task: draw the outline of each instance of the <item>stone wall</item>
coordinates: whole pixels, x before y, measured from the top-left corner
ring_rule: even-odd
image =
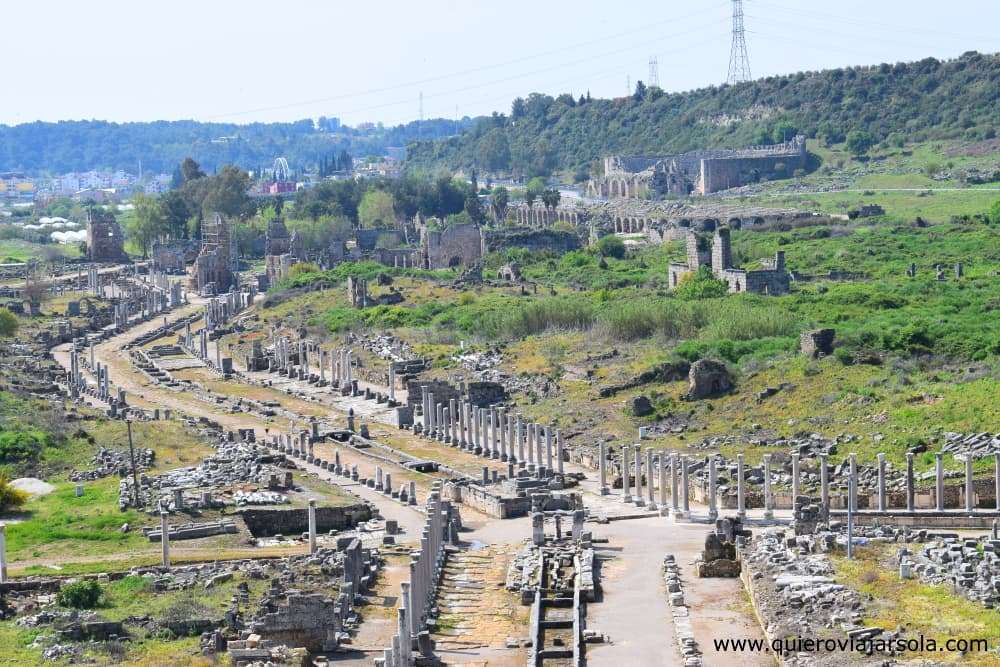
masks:
[[[123,249],[124,241],[124,235],[121,227],[112,213],[91,209],[88,213],[87,228],[87,249],[88,259],[92,262],[122,262],[128,259]]]
[[[300,534],[308,531],[308,509],[243,509],[239,512],[251,533],[257,537]],[[365,503],[340,507],[317,507],[316,512],[317,530],[322,532],[332,530],[341,530],[352,527],[371,518],[371,508]]]
[[[467,224],[451,225],[440,230],[432,230],[425,227],[421,234],[421,245],[424,257],[424,268],[430,269],[447,268],[472,265],[482,256],[482,235],[478,225],[472,223]]]

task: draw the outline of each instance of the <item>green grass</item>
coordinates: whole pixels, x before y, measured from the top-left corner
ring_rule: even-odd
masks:
[[[112,554],[148,544],[148,540],[142,536],[139,527],[149,522],[148,518],[133,510],[121,512],[117,509],[118,493],[118,478],[112,477],[84,484],[84,495],[76,497],[74,483],[59,483],[51,494],[31,500],[22,508],[28,519],[7,526],[8,554],[11,561],[59,554],[88,555]],[[130,523],[131,531],[122,534],[118,529],[125,523]]]
[[[988,639],[994,654],[971,654],[963,656],[941,652],[923,655],[905,654],[904,659],[922,658],[968,665],[999,665],[1000,661],[995,652],[1000,631],[1000,614],[977,603],[966,600],[943,585],[929,585],[916,580],[901,580],[896,572],[891,560],[899,545],[862,548],[857,549],[856,558],[852,561],[843,556],[833,556],[837,580],[870,597],[866,625],[893,631],[900,626],[906,627],[906,637],[914,637],[920,634],[942,643],[947,639]]]

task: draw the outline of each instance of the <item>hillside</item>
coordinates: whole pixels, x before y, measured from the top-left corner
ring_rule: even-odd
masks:
[[[314,168],[319,160],[345,150],[355,156],[381,155],[386,147],[401,147],[420,136],[437,138],[451,135],[460,127],[472,124],[470,119],[458,121],[439,119],[413,122],[389,128],[378,126],[362,130],[328,122],[322,130],[310,119],[286,123],[207,123],[189,120],[122,123],[92,120],[31,123],[13,126],[0,125],[0,171],[15,171],[61,173],[94,169],[119,169],[135,172],[141,162],[143,170],[168,173],[186,157],[192,157],[211,173],[229,163],[251,170],[270,165],[277,156],[286,156],[293,169]]]
[[[582,180],[593,161],[608,153],[642,154],[679,152],[708,147],[734,147],[771,142],[796,131],[831,143],[841,143],[850,131],[868,132],[875,141],[893,145],[937,139],[981,140],[994,138],[1000,119],[1000,55],[969,52],[954,60],[942,61],[930,58],[917,62],[800,73],[763,79],[734,86],[715,86],[678,94],[638,86],[633,97],[608,100],[534,94],[513,102],[511,114],[482,118],[460,136],[410,145],[407,162],[414,166],[444,165],[453,168],[477,167],[488,172],[512,172],[523,175],[546,175],[562,169]]]

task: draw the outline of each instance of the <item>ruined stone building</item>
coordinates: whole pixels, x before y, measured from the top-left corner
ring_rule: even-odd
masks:
[[[229,224],[221,214],[216,212],[202,223],[202,240],[201,249],[194,263],[191,284],[191,288],[204,295],[219,294],[227,291],[235,284],[238,267],[238,256],[235,236],[231,232]]]
[[[805,169],[807,157],[805,136],[797,136],[791,140],[777,145],[750,147],[738,150],[707,150],[667,156],[609,156],[604,158],[604,174],[591,180],[587,186],[587,195],[591,197],[624,198],[639,198],[650,196],[699,194],[703,195],[755,182],[764,179],[791,175],[797,169]]]
[[[87,249],[88,259],[93,262],[118,262],[129,261],[124,250],[124,235],[121,227],[111,212],[101,210],[89,209],[86,228],[87,236]]]
[[[746,270],[733,266],[730,233],[730,228],[720,226],[713,234],[710,246],[707,238],[689,229],[686,235],[687,258],[685,263],[671,263],[669,267],[669,288],[676,288],[685,275],[696,272],[703,266],[709,267],[714,275],[728,284],[730,293],[747,292],[772,295],[787,294],[790,288],[790,276],[785,267],[784,251],[777,251],[773,259],[761,260],[762,269]]]
[[[420,243],[422,266],[427,269],[449,268],[461,266],[470,266],[482,257],[482,235],[479,225],[473,223],[444,226],[435,229],[431,224],[420,227]]]
[[[186,271],[186,267],[194,262],[200,250],[200,244],[197,240],[189,239],[172,239],[164,241],[154,241],[151,254],[154,270],[166,273],[182,274]]]
[[[303,244],[296,232],[289,233],[281,216],[273,218],[269,223],[265,235],[265,267],[269,284],[274,285],[288,275],[289,270],[293,264],[306,260]]]

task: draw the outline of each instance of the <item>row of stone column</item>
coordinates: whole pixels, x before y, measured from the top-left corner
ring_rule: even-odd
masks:
[[[471,402],[449,399],[447,404],[436,401],[433,392],[426,386],[421,386],[423,412],[422,433],[426,436],[488,458],[517,464],[521,469],[564,473],[564,461],[563,444],[560,431],[552,425],[547,426],[523,421],[522,416],[512,414],[503,407],[493,406],[486,408],[475,406]]]
[[[401,583],[400,605],[397,609],[397,630],[390,647],[383,650],[382,662],[387,667],[411,667],[414,663],[413,641],[416,637],[419,649],[429,649],[429,642],[420,642],[420,636],[427,633],[427,617],[434,600],[445,558],[445,546],[450,540],[451,533],[450,520],[451,515],[450,501],[441,498],[441,482],[435,482],[426,504],[426,520],[420,539],[420,548],[410,556],[410,581]]]
[[[671,513],[677,512],[678,499],[677,470],[679,465],[683,479],[680,494],[683,498],[683,508],[679,516],[688,516],[690,511],[688,500],[688,457],[662,452],[656,453],[647,447],[645,466],[650,509],[656,509],[653,486],[654,472],[654,461],[658,464],[660,480],[660,509],[664,509],[666,488],[665,477],[668,464],[671,472]],[[641,447],[634,444],[632,456],[636,492],[633,497],[630,464],[630,447],[622,447],[623,502],[644,506],[646,502],[642,492],[643,466]],[[718,515],[718,483],[717,458],[711,457],[708,463],[708,483],[707,494],[709,517],[713,521]],[[880,452],[877,456],[877,511],[890,512],[886,482],[886,455]],[[830,511],[830,471],[826,455],[819,455],[820,489],[820,505],[825,515]],[[972,513],[976,511],[973,469],[974,458],[970,455],[964,458],[965,476],[964,511]],[[764,518],[773,518],[774,498],[771,486],[771,454],[763,456]],[[739,517],[746,515],[746,474],[743,454],[738,454],[736,476],[737,510]],[[851,511],[858,511],[858,471],[856,454],[851,453],[848,458],[848,503]],[[915,499],[914,453],[907,453],[905,512],[916,511]],[[945,511],[943,455],[937,452],[935,464],[935,498],[937,511]],[[791,497],[796,499],[801,493],[801,474],[800,455],[794,452],[791,456]],[[603,442],[600,446],[599,470],[602,495],[607,493],[607,452]],[[1000,452],[994,455],[994,478],[996,497],[996,510],[1000,512]]]

